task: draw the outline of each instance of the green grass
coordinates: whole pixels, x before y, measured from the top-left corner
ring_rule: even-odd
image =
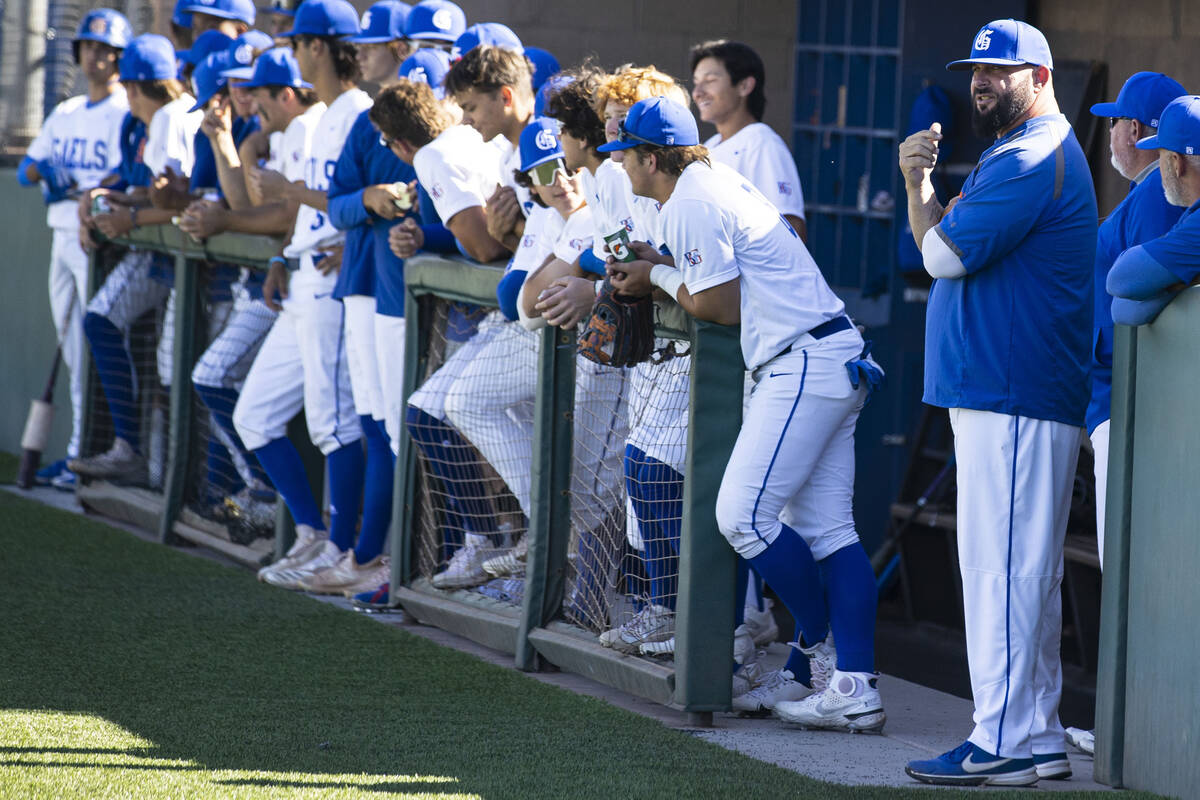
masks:
[[[19,461],[19,457],[6,452],[0,451],[0,484],[10,484],[15,482]]]
[[[0,653],[0,798],[170,798],[547,797],[886,797],[898,791],[832,786],[733,753],[593,699],[577,696],[362,617],[257,583],[250,572],[228,568],[137,539],[123,532],[0,492],[0,603],[6,623]]]

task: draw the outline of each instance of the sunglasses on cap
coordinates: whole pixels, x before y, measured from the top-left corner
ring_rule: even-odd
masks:
[[[639,136],[627,130],[623,122],[622,122],[617,135],[617,141],[624,143],[632,142],[649,145],[656,147],[662,147],[660,144]]]
[[[535,186],[551,186],[554,182],[556,173],[562,171],[565,176],[569,177],[570,174],[564,160],[560,158],[551,160],[537,165],[526,172]]]

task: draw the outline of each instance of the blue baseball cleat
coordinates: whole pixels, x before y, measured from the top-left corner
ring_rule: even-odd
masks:
[[[66,459],[61,459],[41,468],[35,475],[36,485],[45,486],[50,486],[63,491],[74,491],[76,484],[75,474],[67,466]]]
[[[390,601],[389,583],[385,583],[375,589],[355,594],[351,599],[354,608],[370,611],[391,611]]]
[[[1026,786],[1036,784],[1039,777],[1033,758],[1003,758],[988,753],[967,740],[958,747],[934,759],[910,761],[905,769],[907,775],[919,781],[931,784],[968,786],[987,785],[1012,786]]]

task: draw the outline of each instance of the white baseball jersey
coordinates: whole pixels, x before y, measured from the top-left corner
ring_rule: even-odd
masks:
[[[326,109],[325,103],[318,102],[293,119],[284,131],[271,134],[269,139],[270,152],[263,168],[282,173],[289,181],[302,180],[305,176],[304,170],[312,149],[313,137],[319,122]]]
[[[169,168],[178,175],[189,176],[194,162],[194,139],[204,115],[204,111],[189,112],[196,100],[185,92],[181,97],[164,105],[154,114],[148,127],[142,161],[154,175],[161,175]]]
[[[355,88],[342,93],[322,114],[312,137],[312,146],[304,166],[304,182],[310,190],[324,192],[328,190],[330,180],[350,129],[361,113],[372,105],[371,97],[361,89]],[[283,252],[285,257],[297,258],[306,253],[313,254],[343,242],[346,234],[334,227],[327,213],[303,204],[299,207],[292,239]],[[302,259],[296,278],[314,286],[327,284],[330,289],[336,282],[337,274],[321,275],[312,265],[310,259]]]
[[[120,165],[120,133],[122,122],[128,111],[128,103],[124,89],[118,87],[109,97],[95,104],[89,103],[86,94],[70,98],[58,105],[46,119],[39,133],[28,147],[26,155],[33,160],[48,160],[53,166],[70,174],[79,190],[94,188]],[[50,205],[47,210],[47,224],[54,230],[76,230],[79,225],[75,200],[64,200]]]
[[[781,353],[808,331],[843,314],[845,305],[831,290],[805,246],[774,205],[743,177],[719,162],[710,167],[698,161],[686,167],[661,212],[664,237],[691,295],[736,279],[740,284],[741,342],[745,365],[753,370]]]
[[[521,161],[519,149],[513,145],[510,141],[501,135],[492,140],[492,144],[501,152],[500,176],[502,185],[513,189],[519,202],[523,214],[528,216],[535,204],[532,199],[530,188],[517,184],[514,173],[519,170]]]
[[[553,252],[556,258],[568,264],[574,263],[584,251],[592,248],[595,235],[595,226],[593,220],[593,212],[588,206],[584,206],[565,220],[562,229],[553,245]]]
[[[498,151],[483,140],[473,128],[463,125],[449,127],[432,141],[418,150],[412,161],[418,180],[432,198],[436,211],[445,224],[460,212],[470,207],[483,207],[500,182],[500,160]]]
[[[510,262],[509,270],[523,270],[531,274],[539,270],[554,251],[555,245],[563,231],[565,222],[561,215],[555,210],[535,204],[527,219],[523,236]]]
[[[804,218],[804,203],[801,185],[795,162],[787,146],[779,135],[765,123],[758,122],[746,126],[725,141],[718,133],[705,142],[713,161],[727,165],[751,181],[778,209],[780,213]]]

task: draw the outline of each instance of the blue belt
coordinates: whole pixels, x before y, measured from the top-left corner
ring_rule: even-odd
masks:
[[[850,329],[854,326],[849,317],[843,315],[827,321],[809,330],[807,334],[815,340],[820,340],[836,333]],[[775,358],[788,354],[793,350],[794,343],[780,352]]]

